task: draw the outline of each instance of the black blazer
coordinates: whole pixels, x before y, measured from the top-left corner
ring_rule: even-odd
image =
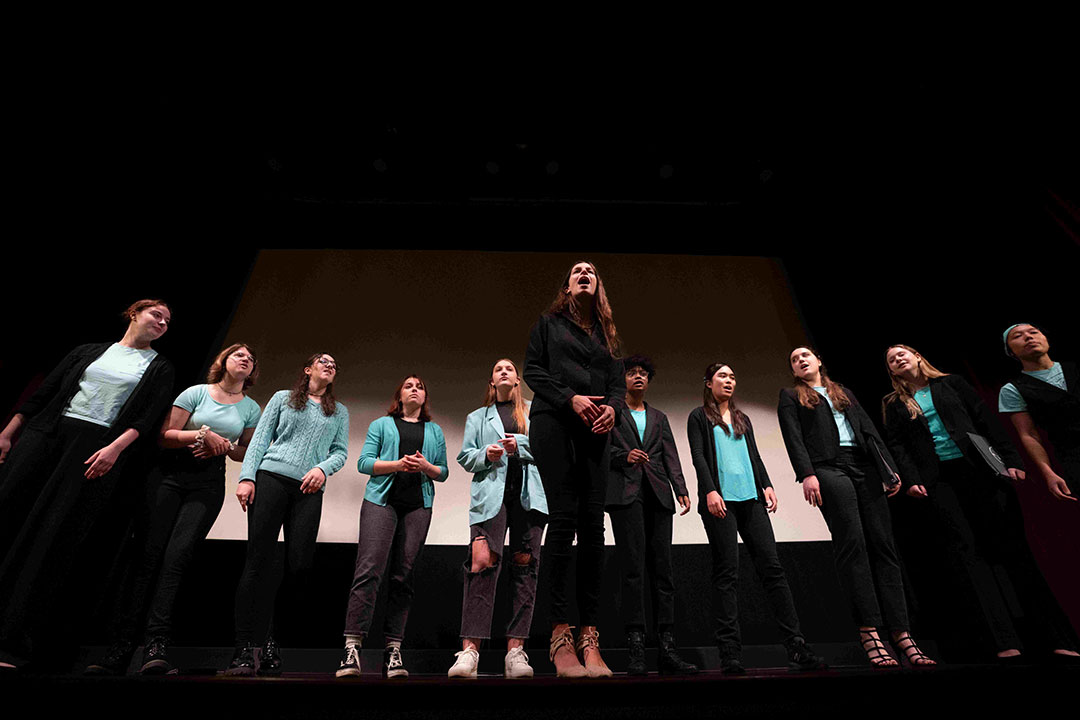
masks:
[[[618,427],[613,430],[610,457],[611,471],[609,475],[606,506],[619,507],[631,504],[642,490],[642,477],[647,479],[661,504],[673,514],[675,509],[671,491],[678,497],[688,495],[671,429],[666,415],[646,402],[646,424],[643,442],[639,439],[636,424],[628,408],[620,411],[623,416]],[[649,455],[649,463],[632,464],[627,461],[628,452],[634,448],[642,450]]]
[[[988,439],[1007,467],[1023,468],[1022,460],[1000,425],[969,383],[958,374],[929,379],[930,393],[934,406],[950,437],[960,449],[965,459],[979,468],[990,469],[968,437],[969,432],[982,435]],[[906,405],[901,400],[894,400],[885,405],[884,414],[887,443],[898,464],[904,487],[919,484],[933,486],[939,479],[939,462],[926,418],[921,413],[912,419]]]
[[[688,418],[687,433],[693,462],[698,482],[698,509],[700,513],[707,513],[706,495],[713,490],[719,492],[718,469],[712,424],[708,419],[702,406],[693,410]],[[764,490],[772,485],[757,447],[752,425],[747,417],[747,431],[745,435],[758,493],[758,500],[765,504]]]
[[[534,393],[530,417],[543,413],[558,413],[568,421],[581,421],[573,411],[570,401],[573,395],[603,396],[604,400],[599,403],[609,405],[616,411],[615,422],[620,423],[620,410],[625,407],[625,381],[622,361],[613,357],[609,351],[599,324],[594,325],[593,333],[587,333],[564,313],[542,315],[532,329],[525,359],[523,377]]]
[[[829,403],[823,398],[815,407],[807,408],[799,404],[796,392],[793,388],[783,388],[780,392],[778,411],[779,422],[786,449],[798,482],[815,473],[814,465],[830,463],[837,458],[840,450],[839,433]],[[873,423],[849,389],[841,387],[851,403],[844,413],[854,432],[856,441],[866,454],[870,463],[876,468],[883,483],[891,485],[895,482],[893,476],[897,465]]]
[[[72,350],[47,377],[35,392],[17,411],[27,418],[27,428],[49,433],[56,431],[63,410],[78,391],[80,379],[90,364],[99,358],[113,344],[112,342],[81,345]],[[175,379],[173,365],[159,353],[151,362],[103,439],[103,444],[111,443],[128,428],[135,428],[139,433],[138,444],[143,445],[155,436],[172,399]]]

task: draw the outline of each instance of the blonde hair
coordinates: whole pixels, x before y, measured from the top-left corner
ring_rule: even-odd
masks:
[[[527,421],[526,406],[521,391],[520,373],[516,364],[508,358],[497,360],[496,365],[501,362],[509,362],[514,368],[519,378],[518,384],[510,391],[509,400],[513,403],[512,416],[518,427],[518,431],[521,435],[527,432]],[[484,408],[494,404],[497,399],[497,392],[490,375],[483,403]]]
[[[910,418],[914,419],[922,414],[922,410],[914,396],[915,391],[910,382],[893,374],[888,365],[888,353],[894,348],[901,348],[919,357],[919,372],[927,379],[945,376],[949,374],[940,371],[929,362],[916,350],[910,346],[902,344],[889,345],[885,352],[886,366],[894,391],[884,397],[882,403],[882,412],[884,417],[886,407],[892,402],[902,402],[907,408]]]
[[[813,389],[810,384],[795,376],[791,366],[791,355],[796,349],[804,348],[810,351],[819,361],[819,369],[821,382],[836,412],[843,412],[852,404],[840,384],[835,382],[830,379],[820,354],[812,347],[808,345],[799,345],[789,355],[789,369],[794,377],[793,385],[798,401],[803,407],[812,408],[825,401],[818,392]]]

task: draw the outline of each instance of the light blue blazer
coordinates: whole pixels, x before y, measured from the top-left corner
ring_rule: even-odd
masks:
[[[496,406],[492,405],[475,410],[467,416],[462,449],[457,458],[458,463],[467,471],[474,474],[471,486],[471,504],[469,514],[470,525],[479,524],[497,515],[502,506],[507,474],[507,458],[505,454],[494,464],[486,458],[486,447],[505,437],[505,430]],[[548,507],[539,472],[530,450],[528,434],[514,434],[518,447],[518,456],[522,464],[523,478],[521,493],[521,505],[527,511],[532,510],[547,514]]]
[[[365,500],[384,507],[396,473],[385,475],[374,475],[374,465],[376,461],[395,461],[400,459],[399,450],[400,439],[393,416],[383,416],[370,424],[358,462],[358,471],[372,476],[368,482],[365,491]],[[445,481],[448,475],[445,440],[442,430],[436,423],[428,421],[425,425],[422,452],[427,461],[439,468],[440,474],[435,480],[440,482]],[[421,489],[424,508],[432,508],[434,495],[434,487],[432,479],[421,473]]]

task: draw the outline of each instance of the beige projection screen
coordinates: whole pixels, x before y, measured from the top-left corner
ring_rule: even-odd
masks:
[[[531,326],[548,305],[568,268],[581,258],[595,262],[605,283],[625,352],[651,355],[658,368],[646,400],[669,416],[694,509],[674,522],[675,543],[707,543],[697,512],[696,478],[686,437],[686,418],[702,401],[702,374],[709,363],[720,360],[733,366],[738,380],[736,398],[754,423],[758,444],[779,499],[779,512],[772,517],[777,541],[828,540],[828,533],[820,513],[805,503],[786,456],[775,413],[779,388],[790,383],[786,354],[806,338],[778,263],[766,258],[667,255],[516,253],[445,251],[262,250],[225,342],[248,342],[258,353],[261,376],[250,395],[263,406],[275,390],[290,387],[308,354],[329,351],[340,363],[334,391],[350,412],[349,461],[326,485],[319,541],[355,543],[358,515],[367,479],[356,465],[369,423],[385,413],[394,389],[405,374],[417,373],[427,382],[433,419],[445,432],[450,472],[447,482],[437,485],[428,544],[466,545],[468,541],[469,474],[457,465],[466,414],[480,406],[493,363],[505,355],[521,366]],[[240,465],[228,460],[228,499],[209,536],[218,539],[246,539],[246,520],[233,495]]]

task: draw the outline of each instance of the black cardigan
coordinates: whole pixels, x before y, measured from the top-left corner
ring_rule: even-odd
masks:
[[[619,426],[612,431],[610,466],[612,471],[609,476],[606,507],[618,507],[629,505],[638,497],[644,477],[648,480],[661,504],[672,513],[676,511],[672,498],[672,490],[679,497],[688,495],[673,435],[666,415],[646,403],[646,428],[643,442],[638,436],[637,427],[627,407],[621,411],[624,415]],[[629,451],[636,448],[649,454],[649,463],[633,464],[626,461]]]
[[[930,393],[934,406],[950,437],[962,452],[965,459],[979,468],[989,468],[968,436],[969,431],[986,437],[1008,467],[1023,469],[1022,460],[997,420],[965,379],[956,374],[929,379]],[[927,420],[922,413],[911,419],[906,403],[896,399],[885,405],[884,418],[888,446],[898,463],[901,477],[905,486],[920,485],[933,486],[938,481],[940,468]]]
[[[26,428],[46,433],[55,432],[63,412],[79,388],[79,382],[89,365],[99,358],[113,343],[107,342],[81,345],[72,350],[46,378],[38,389],[17,411],[27,419]],[[130,427],[138,431],[140,445],[155,436],[173,397],[175,374],[172,364],[160,354],[154,357],[103,439],[104,446],[111,443]]]
[[[840,452],[839,435],[830,404],[823,397],[815,407],[807,408],[799,403],[795,388],[783,388],[780,392],[778,411],[779,423],[787,452],[798,482],[815,473],[815,464],[826,464],[835,460]],[[866,454],[869,461],[877,470],[882,482],[888,485],[896,483],[893,477],[897,465],[873,423],[849,389],[841,387],[851,403],[844,413],[853,430],[856,441]]]
[[[1074,462],[1080,461],[1080,369],[1074,362],[1060,361],[1068,390],[1064,390],[1032,376],[1022,373],[1011,381],[1027,404],[1029,413],[1037,426],[1045,430],[1059,458],[1068,457]]]
[[[699,406],[692,411],[688,419],[687,432],[692,458],[698,481],[698,509],[700,513],[708,513],[706,497],[710,491],[720,492],[716,452],[712,431],[712,425],[705,413],[704,408]],[[773,487],[758,450],[752,426],[748,417],[746,417],[747,429],[745,436],[758,492],[758,500],[765,504],[764,489]]]
[[[570,406],[573,395],[588,395],[605,397],[598,404],[610,405],[615,411],[615,423],[620,423],[620,410],[625,407],[625,381],[622,361],[613,357],[609,351],[604,337],[598,323],[589,334],[564,313],[542,315],[532,329],[526,354],[523,377],[534,393],[530,416],[542,413],[558,413],[566,420],[581,421]]]

